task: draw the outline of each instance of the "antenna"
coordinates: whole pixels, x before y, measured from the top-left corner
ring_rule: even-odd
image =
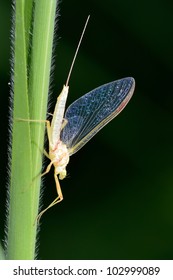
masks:
[[[66,82],[66,84],[64,85],[68,86],[69,81],[71,74],[76,58],[77,55],[82,41],[83,37],[84,34],[90,17],[90,15],[88,15],[86,22],[81,35],[78,45],[76,49],[74,57],[72,61],[72,62],[68,75]]]

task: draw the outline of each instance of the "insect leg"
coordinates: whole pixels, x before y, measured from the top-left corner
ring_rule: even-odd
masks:
[[[32,122],[43,123],[47,123],[48,126],[48,122],[50,127],[50,121],[46,120],[40,120],[26,119],[20,118],[16,118],[17,121],[28,122]]]
[[[61,200],[57,202],[52,205],[52,206],[59,202],[63,200],[63,197],[60,184],[56,173],[54,171],[54,177],[56,185],[56,188],[58,196],[59,197],[56,197],[60,199]]]
[[[45,173],[44,171],[41,175],[41,177],[45,175],[50,171],[51,167],[53,164],[52,160],[47,167],[45,171]]]
[[[37,222],[39,223],[41,217],[48,209],[52,207],[56,204],[62,201],[63,199],[63,197],[61,189],[58,178],[56,173],[54,173],[54,175],[56,186],[57,191],[58,195],[49,206],[42,211],[41,211],[37,217]]]
[[[49,159],[50,159],[48,152],[44,149],[44,151],[43,151],[45,156]]]

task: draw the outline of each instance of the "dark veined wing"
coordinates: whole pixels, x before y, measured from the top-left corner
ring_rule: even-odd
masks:
[[[67,109],[65,115],[65,119],[68,121],[61,133],[60,139],[66,144],[70,155],[74,154],[88,142],[98,131],[121,112],[126,105],[130,99],[134,91],[135,85],[135,80],[130,77],[125,78],[105,84],[95,89],[84,95],[71,104]]]

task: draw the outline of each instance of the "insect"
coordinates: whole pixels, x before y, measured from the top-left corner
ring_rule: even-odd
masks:
[[[63,200],[63,197],[59,181],[66,177],[66,167],[69,161],[70,156],[77,152],[81,148],[103,127],[121,112],[127,104],[133,94],[135,86],[135,81],[132,77],[125,78],[105,84],[89,92],[78,99],[69,106],[65,113],[65,106],[68,94],[69,88],[68,84],[70,75],[81,41],[89,19],[88,17],[83,30],[69,73],[66,84],[63,87],[62,91],[58,97],[53,114],[52,121],[46,121],[47,127],[47,132],[49,144],[49,153],[45,152],[45,154],[50,160],[50,162],[42,176],[49,172],[53,164],[54,167],[54,177],[58,196],[55,199],[51,204],[38,215],[37,219],[39,220],[43,213],[51,207]]]

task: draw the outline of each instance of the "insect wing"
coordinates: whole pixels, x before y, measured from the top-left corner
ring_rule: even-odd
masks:
[[[67,124],[61,132],[61,139],[67,146],[70,155],[74,154],[81,148],[104,126],[121,112],[126,105],[130,99],[134,91],[135,83],[134,78],[125,78],[105,84],[95,89],[84,95],[71,104],[67,109],[65,115],[65,119],[67,120]]]

